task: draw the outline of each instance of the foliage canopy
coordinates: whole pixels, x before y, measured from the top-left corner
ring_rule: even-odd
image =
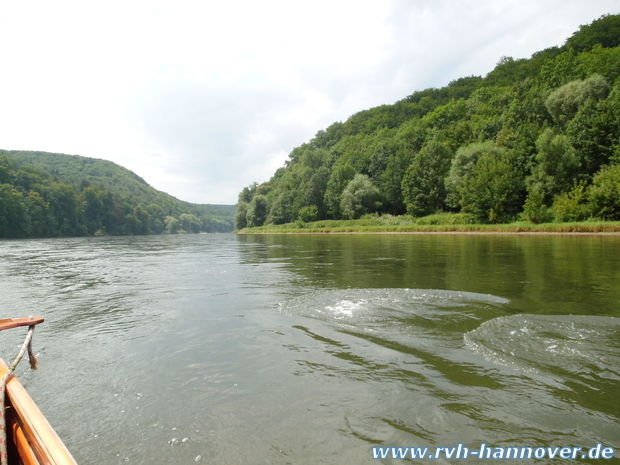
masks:
[[[291,223],[301,218],[322,220],[356,218],[365,213],[423,216],[440,212],[464,213],[482,222],[505,222],[524,217],[532,222],[617,217],[616,167],[620,162],[620,15],[606,15],[577,30],[561,47],[551,47],[534,54],[528,59],[501,57],[495,68],[484,77],[470,76],[455,80],[444,87],[418,91],[391,105],[384,105],[359,112],[318,132],[311,140],[292,150],[287,161],[268,182],[244,188],[239,197],[237,226]],[[260,206],[267,213],[253,214],[251,205],[261,195]]]

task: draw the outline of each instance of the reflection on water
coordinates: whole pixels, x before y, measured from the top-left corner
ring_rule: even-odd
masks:
[[[599,442],[619,449],[620,285],[620,237],[412,236],[268,236],[192,235],[182,236],[0,241],[0,303],[6,316],[44,315],[47,321],[36,330],[35,343],[42,369],[33,373],[20,366],[20,376],[80,463],[325,463],[372,463],[371,446],[435,446],[471,445],[592,446]],[[23,334],[14,331],[0,333],[0,348],[7,359]]]

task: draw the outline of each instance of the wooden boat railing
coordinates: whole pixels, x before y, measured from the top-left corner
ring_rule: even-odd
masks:
[[[33,400],[16,377],[11,374],[6,383],[6,423],[8,458],[8,464],[39,465],[78,465],[73,457]],[[20,326],[25,326],[32,322],[32,319],[21,318],[10,320],[0,320],[0,330]],[[0,379],[4,376],[8,368],[6,364],[0,358]],[[42,318],[37,322],[43,322]]]

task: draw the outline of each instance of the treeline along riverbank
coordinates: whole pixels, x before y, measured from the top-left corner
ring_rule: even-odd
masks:
[[[188,203],[153,188],[137,175],[129,170],[109,161],[79,156],[43,152],[13,151],[0,150],[0,238],[32,238],[99,235],[140,235],[170,233],[231,232],[233,228],[234,206],[224,205],[201,205]]]
[[[432,88],[416,92],[395,103],[362,111],[317,133],[313,139],[292,150],[284,167],[278,169],[268,182],[247,186],[239,195],[235,224],[236,228],[359,218],[365,214],[423,217],[441,212],[470,215],[478,223],[508,223],[517,220],[534,223],[620,220],[620,15],[606,15],[579,29],[560,46],[551,47],[534,54],[528,59],[501,58],[495,68],[485,76],[462,77],[441,88]]]
[[[269,225],[243,229],[238,233],[247,234],[273,234],[292,233],[296,234],[313,233],[325,234],[338,233],[377,233],[396,234],[421,233],[428,234],[432,233],[451,234],[613,234],[620,235],[620,221],[595,221],[535,224],[530,222],[523,221],[506,224],[478,224],[474,222],[467,223],[463,222],[464,215],[454,214],[432,215],[418,219],[405,215],[401,216],[381,215],[365,215],[363,219],[353,220],[327,220],[305,223],[300,221],[279,225]]]

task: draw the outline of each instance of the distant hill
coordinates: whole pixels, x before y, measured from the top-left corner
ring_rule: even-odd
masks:
[[[199,205],[186,202],[153,188],[135,173],[110,161],[79,156],[44,152],[0,150],[0,238],[100,235],[152,234],[190,232],[232,232],[235,205]]]

